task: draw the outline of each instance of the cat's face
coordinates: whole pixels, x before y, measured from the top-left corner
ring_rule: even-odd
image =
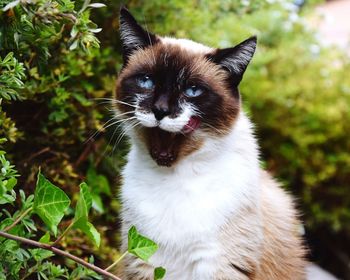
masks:
[[[146,146],[152,158],[160,165],[169,166],[196,150],[201,146],[206,137],[221,137],[230,131],[239,112],[240,106],[240,99],[237,87],[250,60],[255,50],[256,38],[251,38],[233,48],[219,50],[210,48],[188,40],[181,39],[163,38],[147,32],[140,26],[126,9],[122,9],[120,20],[121,37],[123,45],[124,66],[118,78],[116,93],[117,110],[121,117],[125,119],[127,129],[132,129],[134,133]]]

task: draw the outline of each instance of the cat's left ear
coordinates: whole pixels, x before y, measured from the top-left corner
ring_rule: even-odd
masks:
[[[233,81],[236,86],[239,84],[247,67],[253,56],[256,48],[257,40],[256,36],[253,36],[242,42],[234,47],[230,48],[220,49],[215,50],[215,52],[207,55],[208,59],[220,65],[228,71],[230,72]]]
[[[157,36],[145,30],[138,24],[136,20],[131,14],[125,7],[121,7],[120,12],[120,36],[122,44],[122,48],[124,63],[128,61],[129,56],[135,51],[139,49],[142,49],[148,46],[153,45],[158,41]]]

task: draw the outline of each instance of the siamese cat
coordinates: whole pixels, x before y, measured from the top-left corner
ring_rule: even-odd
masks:
[[[131,147],[123,173],[122,198],[122,224],[123,248],[127,248],[127,230],[134,224],[140,233],[155,241],[160,247],[147,263],[130,255],[125,258],[123,279],[153,279],[153,271],[155,267],[161,266],[167,269],[165,280],[240,280],[251,279],[262,280],[305,279],[305,255],[298,216],[292,199],[259,164],[259,149],[251,122],[243,111],[238,86],[256,49],[257,39],[252,37],[231,48],[215,49],[190,40],[158,36],[143,29],[126,9],[122,7],[120,15],[120,30],[124,64],[117,81],[115,107],[116,115],[122,119],[131,142]]]

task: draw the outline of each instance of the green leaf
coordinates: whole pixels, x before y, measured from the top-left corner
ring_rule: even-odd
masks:
[[[80,183],[80,195],[76,205],[75,214],[72,227],[78,229],[79,229],[85,233],[89,238],[91,240],[99,247],[100,243],[100,235],[93,225],[88,221],[88,214],[90,209],[92,205],[92,198],[90,193],[89,188],[86,183],[82,183],[81,185]]]
[[[10,54],[9,52],[3,60],[2,63],[5,64],[9,62],[13,57],[14,53],[12,52],[10,52]],[[17,2],[15,1],[11,3]]]
[[[11,177],[11,179],[10,177],[6,184],[6,188],[8,191],[12,190],[17,183],[17,179],[15,177]]]
[[[96,170],[92,167],[91,166],[88,170],[87,175],[87,181],[89,185],[91,188],[92,193],[96,194],[103,193],[107,195],[111,195],[110,186],[108,180],[105,176],[97,174]]]
[[[34,212],[38,215],[53,232],[56,237],[57,234],[57,226],[60,222],[64,215],[64,213],[70,204],[70,200],[63,190],[60,189],[54,185],[48,180],[39,172],[38,174],[38,178],[34,196],[34,203],[33,208]]]
[[[49,244],[50,242],[50,233],[48,232],[46,232],[39,240],[40,243]]]
[[[166,270],[162,267],[158,267],[154,269],[154,280],[158,280],[163,279],[166,273]]]
[[[82,217],[88,217],[88,213],[90,209],[92,204],[92,200],[89,189],[86,183],[81,183],[80,186],[80,195],[76,206],[75,219],[78,219]]]
[[[31,253],[33,258],[38,262],[48,258],[54,256],[54,253],[50,251],[43,249],[38,248],[36,249],[29,249],[30,253]]]
[[[79,223],[75,224],[75,228],[79,228],[82,231],[87,235],[89,239],[93,241],[98,248],[100,246],[100,242],[101,240],[99,232],[96,229],[90,222],[85,222],[83,223]]]
[[[149,261],[147,260],[157,251],[158,247],[156,243],[149,239],[143,236],[138,233],[135,226],[132,226],[129,231],[128,234],[128,252],[140,258],[145,261]]]
[[[99,194],[93,194],[92,192],[92,206],[97,212],[102,213],[104,212],[104,208],[102,200]]]
[[[5,204],[11,203],[15,201],[16,197],[16,195],[14,194],[4,194],[0,196],[0,205]]]

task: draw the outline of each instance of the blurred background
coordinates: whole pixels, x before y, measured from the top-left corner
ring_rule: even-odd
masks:
[[[118,16],[120,4],[125,4],[140,22],[151,31],[158,34],[189,38],[214,47],[230,47],[255,34],[258,38],[258,50],[245,75],[240,87],[245,109],[256,124],[257,136],[262,149],[262,164],[279,179],[287,190],[295,196],[304,224],[310,260],[342,279],[350,279],[350,47],[350,0],[323,1],[319,0],[302,1],[276,0],[200,0],[98,1],[102,2],[58,0],[54,1],[14,1],[0,0],[0,149],[20,173],[18,184],[26,193],[32,193],[39,166],[43,174],[66,191],[73,198],[79,193],[78,184],[84,179],[89,185],[93,199],[93,221],[102,236],[102,246],[98,249],[86,241],[86,246],[76,240],[86,238],[74,232],[64,241],[65,248],[79,255],[94,255],[96,263],[104,266],[116,258],[120,241],[118,215],[120,208],[118,197],[121,170],[129,147],[125,138],[120,141],[120,128],[107,125],[112,115],[106,98],[112,98],[116,76],[121,67],[121,49],[118,31]]]

